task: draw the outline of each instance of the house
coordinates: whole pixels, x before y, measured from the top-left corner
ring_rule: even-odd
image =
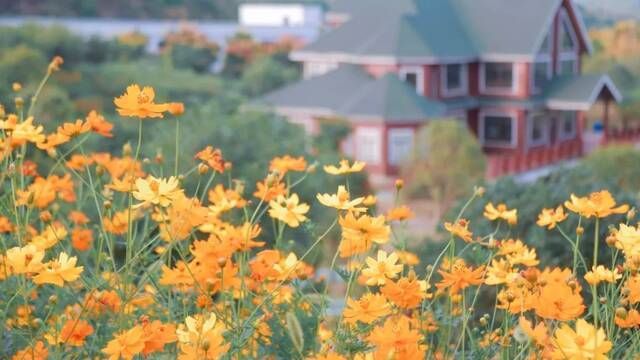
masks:
[[[326,18],[333,28],[305,47],[290,54],[291,59],[303,63],[303,80],[268,94],[260,100],[311,133],[319,131],[320,120],[332,117],[346,118],[354,129],[342,148],[345,153],[367,163],[372,177],[388,178],[397,174],[399,165],[410,154],[418,128],[445,116],[462,120],[478,138],[488,159],[488,178],[521,172],[581,156],[583,152],[584,113],[597,101],[604,102],[605,135],[608,122],[608,103],[621,101],[620,93],[607,75],[582,75],[581,58],[593,50],[579,11],[571,0],[351,0],[335,0]]]
[[[291,2],[293,3],[250,3],[240,4],[238,12],[239,22],[241,26],[252,27],[306,27],[319,28],[324,25],[324,9],[322,5],[312,3],[306,4]]]

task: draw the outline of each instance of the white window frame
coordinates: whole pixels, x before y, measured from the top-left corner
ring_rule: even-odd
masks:
[[[412,150],[415,143],[415,132],[413,128],[407,127],[400,128],[390,128],[387,135],[388,137],[388,143],[387,156],[388,164],[392,166],[397,166],[401,164],[403,159],[405,159],[410,155]],[[410,144],[409,149],[406,153],[402,154],[396,154],[397,151],[394,147],[394,137],[409,141]]]
[[[530,148],[542,146],[549,144],[550,142],[551,125],[550,114],[547,112],[535,112],[527,115],[527,146]],[[544,123],[543,137],[541,139],[535,140],[532,138],[533,134],[534,123],[533,125],[534,118],[542,115]]]
[[[567,141],[575,139],[577,135],[578,122],[576,111],[558,111],[558,118],[562,120],[558,121],[557,132],[557,137],[559,141]],[[565,117],[564,119],[565,114],[571,114],[571,118],[573,119],[573,130],[570,134],[564,133],[564,123]]]
[[[550,55],[542,56],[538,55],[534,62],[530,64],[531,70],[530,68],[531,89],[532,93],[541,93],[542,88],[536,85],[535,81],[535,77],[536,65],[542,63],[546,64],[546,81],[550,80],[553,76],[553,70],[552,63]]]
[[[358,127],[355,129],[354,140],[354,148],[355,158],[360,161],[363,161],[371,165],[379,165],[382,161],[382,143],[383,138],[381,129],[370,127]],[[364,157],[362,155],[362,137],[369,137],[370,140],[375,138],[372,152]]]
[[[464,63],[456,64],[444,64],[440,66],[441,88],[441,93],[445,96],[457,96],[464,95],[468,93],[468,64]],[[459,87],[457,88],[450,89],[448,83],[448,65],[459,65],[461,74],[461,82]]]
[[[561,64],[564,61],[574,61],[573,74],[578,74],[578,61],[579,41],[573,25],[565,8],[560,10],[560,18],[558,24],[558,29],[556,39],[558,54],[556,70],[556,74],[563,75],[561,72],[562,67]],[[562,37],[567,28],[569,29],[568,33],[574,45],[574,49],[568,50],[562,50]]]
[[[480,142],[483,146],[497,148],[516,148],[518,141],[518,125],[517,120],[518,118],[517,113],[508,111],[487,110],[485,111],[481,111],[479,115],[479,126],[478,133]],[[487,141],[485,138],[485,117],[507,117],[511,119],[511,131],[512,137],[510,143],[503,142],[499,142]]]
[[[486,81],[486,63],[482,62],[484,63],[480,63],[479,80],[481,92],[485,94],[500,95],[512,95],[517,93],[519,81],[518,68],[515,63],[511,62],[510,64],[512,68],[512,83],[510,88],[495,87],[491,87],[487,86]],[[506,63],[504,62],[489,62],[492,63]]]
[[[404,81],[406,81],[406,75],[410,73],[415,74],[417,78],[416,81],[416,92],[420,95],[424,95],[425,91],[424,80],[425,82],[424,68],[421,66],[400,66],[398,73],[400,78]]]
[[[536,54],[534,61],[530,65],[530,89],[532,93],[539,93],[542,89],[536,86],[535,81],[535,77],[536,65],[540,63],[546,63],[547,67],[546,80],[550,80],[553,76],[553,64],[552,57],[554,42],[553,30],[550,28],[544,38],[540,48]],[[547,45],[546,49],[542,46],[547,38]]]

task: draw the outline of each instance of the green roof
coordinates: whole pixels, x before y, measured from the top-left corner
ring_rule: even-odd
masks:
[[[294,59],[317,54],[339,57],[339,61],[349,62],[351,57],[418,58],[428,59],[467,58],[531,57],[536,54],[551,26],[552,20],[562,1],[558,0],[418,0],[415,6],[410,6],[411,0],[336,0],[331,7],[336,12],[342,11],[351,14],[350,19],[343,25],[319,37],[316,41],[293,53]]]
[[[388,74],[377,79],[370,76],[358,66],[352,65],[342,65],[336,69],[322,75],[303,80],[270,93],[261,98],[258,102],[281,109],[300,110],[310,112],[317,116],[328,115],[343,116],[355,122],[417,123],[425,121],[430,118],[442,116],[446,109],[443,103],[418,95],[414,88],[398,78],[396,74]]]
[[[541,97],[549,108],[561,110],[567,109],[574,110],[588,110],[603,92],[607,93],[617,102],[622,102],[622,96],[611,80],[607,75],[594,74],[582,75],[560,76],[555,78],[544,87]]]

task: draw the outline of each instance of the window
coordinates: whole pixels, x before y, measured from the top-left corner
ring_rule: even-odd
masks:
[[[539,90],[543,87],[550,77],[551,63],[548,61],[538,61],[533,64],[533,85],[534,89]]]
[[[568,17],[565,12],[563,18],[562,25],[560,33],[560,47],[561,51],[573,51],[575,48],[575,35],[571,24]]]
[[[558,124],[558,138],[561,140],[570,140],[576,137],[577,131],[576,113],[569,111],[564,111],[560,113]]]
[[[398,128],[396,129],[390,129],[388,135],[389,146],[388,151],[388,160],[390,165],[398,165],[409,156],[412,150],[414,141],[414,131],[410,128]]]
[[[547,114],[543,113],[537,113],[532,115],[529,119],[529,131],[528,142],[529,146],[537,146],[542,145],[548,143],[549,139],[549,118]]]
[[[422,67],[416,66],[408,66],[406,67],[401,67],[399,71],[399,76],[413,87],[415,87],[418,94],[424,94],[424,71]]]
[[[577,64],[576,60],[572,59],[567,59],[565,60],[560,60],[558,72],[562,75],[573,74],[577,73],[576,72],[576,64]]]
[[[442,72],[443,95],[461,95],[466,93],[467,89],[467,82],[466,75],[467,77],[466,65],[462,64],[450,64],[446,65],[443,65]]]
[[[515,120],[512,116],[506,115],[485,115],[481,117],[481,126],[480,130],[481,139],[484,145],[497,146],[506,146],[510,147],[515,145]]]
[[[539,51],[540,54],[549,54],[551,51],[551,46],[550,35],[550,31],[545,37]]]
[[[373,165],[379,164],[381,159],[381,134],[378,128],[357,128],[355,138],[356,147],[355,151],[357,160],[366,162]]]
[[[501,89],[512,89],[514,84],[513,63],[484,63],[484,88]]]

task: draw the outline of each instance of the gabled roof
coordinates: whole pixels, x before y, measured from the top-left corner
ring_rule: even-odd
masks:
[[[608,92],[614,101],[620,103],[622,100],[622,95],[607,75],[595,74],[597,75],[582,75],[564,76],[556,77],[545,86],[543,90],[544,101],[549,108],[559,110],[588,110],[603,92]]]
[[[342,11],[350,14],[350,20],[336,29],[330,31],[302,49],[291,53],[292,60],[302,60],[312,57],[331,57],[333,61],[358,63],[367,62],[377,63],[420,62],[464,62],[476,59],[491,61],[516,59],[529,60],[534,57],[551,27],[554,17],[564,0],[416,0],[415,5],[411,6],[412,0],[334,0],[333,11]],[[589,50],[590,43],[579,15],[578,20],[578,35]],[[568,6],[574,6],[572,0],[567,0]]]
[[[317,116],[344,116],[355,122],[416,123],[427,121],[427,119],[442,116],[447,108],[441,103],[418,95],[413,87],[401,80],[394,74],[387,74],[377,79],[370,76],[359,67],[351,65],[342,65],[336,69],[322,75],[303,80],[270,93],[260,99],[259,103],[273,106],[277,109],[293,111],[304,111]]]

